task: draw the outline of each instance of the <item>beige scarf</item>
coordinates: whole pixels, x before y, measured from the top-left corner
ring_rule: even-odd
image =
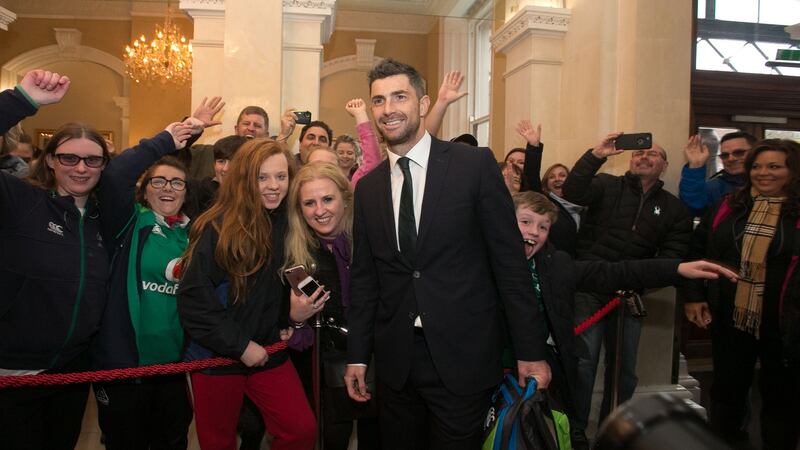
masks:
[[[766,262],[768,250],[776,229],[780,214],[782,203],[787,199],[783,197],[770,197],[759,195],[753,189],[754,203],[746,224],[743,235],[739,276],[735,297],[734,324],[736,328],[749,333],[758,338],[762,316],[762,309],[763,297],[766,274]]]

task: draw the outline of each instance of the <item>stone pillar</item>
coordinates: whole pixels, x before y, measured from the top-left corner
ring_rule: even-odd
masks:
[[[440,36],[439,45],[439,65],[438,72],[442,78],[448,71],[459,70],[466,76],[461,90],[468,90],[470,85],[469,73],[470,37],[470,28],[468,20],[459,18],[445,17],[439,21],[439,32]],[[469,109],[469,96],[450,105],[445,115],[438,135],[443,139],[449,139],[470,132]],[[428,80],[428,91],[431,96],[435,96],[442,80]]]
[[[282,109],[293,108],[311,112],[313,120],[319,120],[320,98],[320,83],[323,58],[322,56],[323,44],[329,40],[333,30],[335,0],[320,0],[313,2],[298,0],[283,0],[283,39],[282,52],[283,66],[282,73],[283,77],[282,88]],[[298,139],[299,129],[294,132],[292,139]]]
[[[283,7],[279,2],[267,1],[249,2],[214,0],[181,0],[181,8],[194,19],[194,37],[192,41],[194,55],[192,89],[192,110],[205,97],[221,95],[226,103],[225,110],[221,117],[223,124],[204,133],[202,142],[209,143],[232,133],[239,113],[245,106],[254,105],[264,107],[270,118],[270,134],[278,134],[281,97],[281,69],[282,65],[281,42],[275,37],[281,34]]]
[[[569,26],[571,10],[560,8],[524,5],[493,35],[492,44],[495,51],[506,55],[506,72],[501,74],[493,74],[493,78],[500,76],[505,80],[505,116],[504,139],[506,150],[518,146],[524,146],[523,140],[516,134],[515,127],[517,122],[522,119],[529,119],[534,123],[541,123],[546,137],[548,150],[545,156],[558,152],[559,146],[558,131],[561,127],[561,76],[563,57],[564,38]]]

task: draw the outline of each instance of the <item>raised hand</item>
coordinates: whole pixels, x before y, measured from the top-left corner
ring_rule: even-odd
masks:
[[[70,84],[69,77],[53,72],[37,69],[27,73],[20,82],[20,86],[30,97],[34,101],[41,106],[56,103],[62,100],[69,88]]]
[[[719,264],[703,260],[696,260],[698,261],[685,262],[678,265],[678,273],[685,278],[694,279],[718,279],[721,275],[732,282],[736,282],[738,278],[737,273]]]
[[[594,156],[601,159],[622,153],[625,150],[616,149],[614,144],[616,139],[624,133],[621,132],[613,132],[615,133],[610,133],[597,145],[591,150]]]
[[[704,167],[710,155],[710,152],[708,146],[702,142],[702,138],[698,135],[693,135],[689,140],[684,150],[687,161],[690,168],[697,168]]]
[[[441,101],[449,104],[467,95],[467,92],[459,92],[459,89],[464,79],[464,77],[460,71],[451,71],[446,74],[440,87],[438,93],[437,102]]]
[[[184,148],[188,139],[192,134],[193,127],[185,124],[181,122],[175,122],[168,125],[164,130],[171,134],[175,145],[176,151]]]
[[[223,122],[214,119],[214,116],[218,114],[225,105],[220,96],[215,96],[209,101],[205,96],[193,113],[191,117],[195,118],[201,121],[204,128],[219,125]]]
[[[359,98],[355,98],[348,101],[345,106],[345,110],[355,119],[357,125],[362,123],[369,122],[369,117],[367,113],[366,104],[363,99]]]
[[[181,123],[187,127],[189,127],[192,135],[196,135],[202,132],[206,126],[204,122],[197,118],[193,117],[189,117]]]
[[[528,144],[534,147],[538,146],[541,141],[541,124],[539,124],[534,128],[530,121],[526,119],[520,121],[516,126],[516,132],[526,140]]]
[[[296,125],[296,119],[293,112],[296,108],[290,108],[285,111],[281,117],[280,122],[281,126],[279,135],[277,136],[276,140],[281,141],[286,141],[290,137],[293,132]]]

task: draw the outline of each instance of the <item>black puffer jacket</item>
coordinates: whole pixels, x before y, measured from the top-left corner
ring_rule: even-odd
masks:
[[[642,190],[640,177],[629,172],[622,176],[614,176],[606,174],[595,175],[605,161],[594,156],[590,150],[579,159],[571,171],[563,187],[565,200],[590,208],[580,230],[577,255],[579,259],[601,259],[611,261],[646,258],[657,256],[665,258],[683,258],[688,252],[692,229],[691,219],[687,210],[677,197],[663,189],[663,182],[659,181],[646,194]]]

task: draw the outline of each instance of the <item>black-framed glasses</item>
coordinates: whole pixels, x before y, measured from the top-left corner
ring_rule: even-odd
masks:
[[[722,153],[718,154],[718,157],[722,160],[727,160],[732,156],[736,158],[741,158],[745,156],[748,150],[744,149],[738,149],[728,153]]]
[[[186,187],[186,181],[180,178],[173,178],[168,180],[164,177],[160,176],[149,178],[148,182],[153,188],[160,189],[164,188],[168,182],[174,190],[179,191],[183,191]]]
[[[78,165],[80,161],[83,161],[86,166],[90,168],[101,168],[108,160],[103,156],[93,156],[81,157],[77,155],[68,153],[53,154],[58,160],[61,165],[68,166],[74,166]]]

